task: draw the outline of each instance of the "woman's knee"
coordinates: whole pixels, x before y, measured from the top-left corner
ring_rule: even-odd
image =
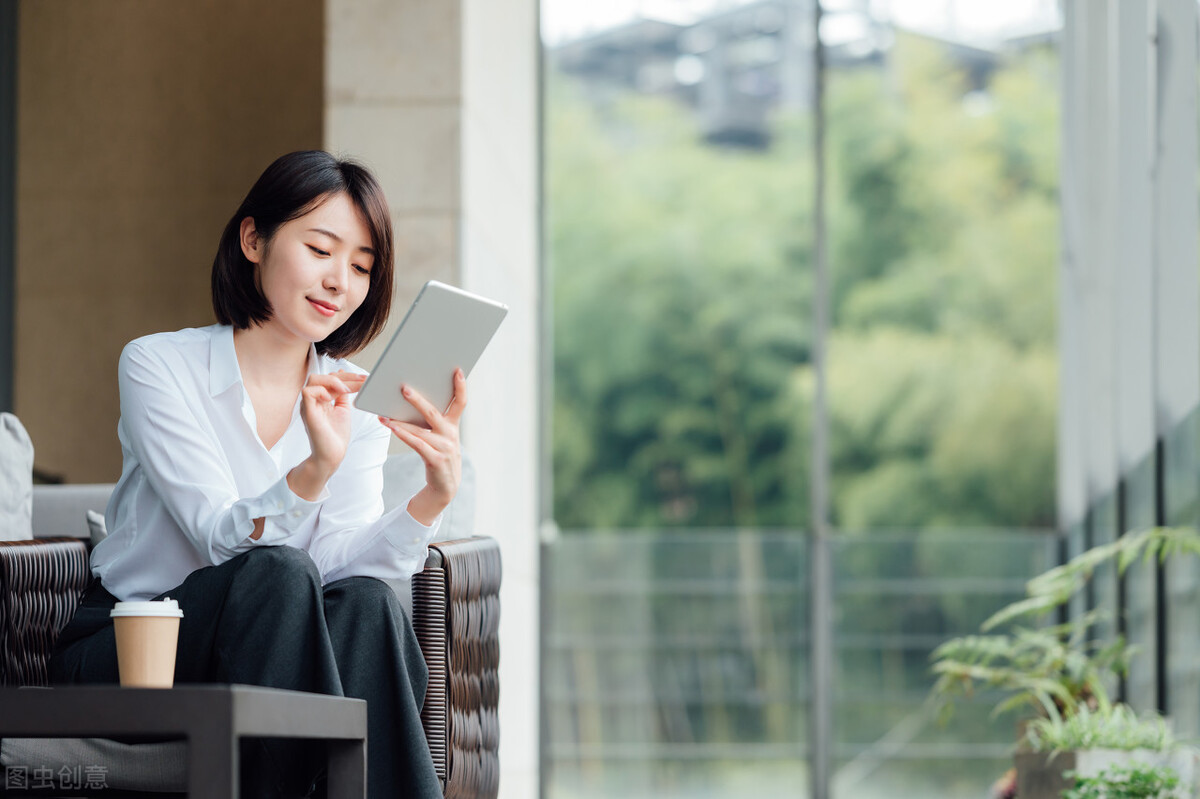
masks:
[[[383,606],[392,606],[399,607],[399,602],[392,588],[384,582],[375,578],[359,576],[341,579],[324,587],[326,601],[335,596],[337,602],[354,608],[379,608]]]
[[[230,586],[231,593],[235,596],[247,597],[272,603],[281,602],[288,604],[301,602],[319,604],[321,593],[321,579],[319,571],[312,559],[305,551],[290,546],[263,546],[251,550],[237,557],[231,564],[236,570]]]
[[[285,546],[261,546],[250,550],[235,559],[241,561],[238,575],[249,576],[259,579],[292,581],[304,579],[320,583],[320,572],[308,553],[295,547]]]
[[[352,627],[362,630],[368,627],[403,630],[411,626],[407,619],[407,615],[392,588],[384,582],[371,577],[353,577],[339,580],[324,587],[324,606],[326,618],[332,630],[342,631]]]

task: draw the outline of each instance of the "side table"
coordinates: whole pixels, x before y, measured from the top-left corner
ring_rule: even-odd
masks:
[[[178,736],[187,740],[187,795],[193,799],[239,799],[238,766],[239,738],[262,737],[318,739],[326,741],[328,757],[328,799],[363,799],[366,795],[366,704],[364,700],[244,685],[181,685],[171,689],[122,688],[114,685],[66,685],[47,688],[0,688],[0,737],[47,737]]]

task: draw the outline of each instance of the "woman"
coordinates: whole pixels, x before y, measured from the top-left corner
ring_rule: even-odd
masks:
[[[459,421],[466,403],[465,378],[456,372],[454,400],[444,414],[406,387],[402,393],[423,416],[427,427],[371,416],[350,404],[365,374],[344,359],[377,336],[389,314],[394,254],[389,212],[379,184],[364,168],[316,150],[283,155],[262,174],[224,230],[212,270],[212,299],[219,325],[146,336],[125,346],[119,365],[123,470],[105,515],[109,534],[92,552],[93,583],[57,645],[50,669],[55,682],[117,682],[117,660],[109,612],[115,601],[174,597],[183,609],[175,681],[243,683],[365,698],[368,702],[369,796],[442,796],[418,716],[428,676],[408,618],[388,587],[377,578],[407,578],[423,567],[428,543],[460,482]],[[243,745],[243,796],[304,796],[313,784],[312,756],[297,742],[255,741]],[[409,502],[383,514],[382,467],[392,434],[418,453],[425,462],[426,484]]]

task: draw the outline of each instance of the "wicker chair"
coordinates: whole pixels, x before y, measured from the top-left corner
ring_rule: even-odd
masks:
[[[498,795],[498,598],[501,571],[498,545],[492,538],[472,538],[433,544],[424,571],[412,578],[413,624],[429,668],[430,679],[422,716],[426,735],[446,799],[481,799]],[[46,662],[58,634],[71,617],[89,577],[87,541],[71,536],[0,543],[0,685],[44,685],[47,681]]]

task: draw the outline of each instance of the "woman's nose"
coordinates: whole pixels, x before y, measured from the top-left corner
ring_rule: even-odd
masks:
[[[327,273],[324,281],[324,285],[327,289],[340,293],[344,291],[347,284],[350,266],[348,262],[344,262],[340,259],[334,258],[330,259],[331,265]]]

